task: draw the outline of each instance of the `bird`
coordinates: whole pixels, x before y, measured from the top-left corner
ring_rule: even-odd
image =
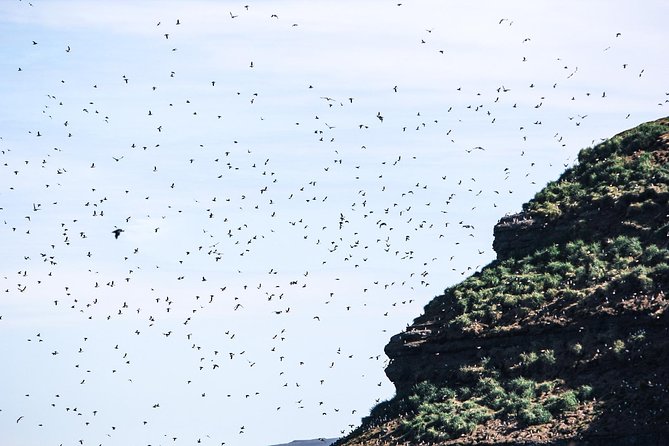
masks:
[[[115,239],[118,239],[121,233],[125,231],[124,230],[119,228],[117,228],[110,232],[114,233]]]

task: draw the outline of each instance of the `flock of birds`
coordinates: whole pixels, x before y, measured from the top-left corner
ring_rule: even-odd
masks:
[[[137,444],[243,444],[268,429],[279,431],[290,425],[328,422],[347,433],[374,402],[393,394],[383,375],[385,341],[419,313],[422,306],[445,286],[473,273],[495,257],[490,247],[492,224],[506,212],[514,211],[568,162],[578,148],[567,143],[614,94],[569,87],[583,69],[555,56],[551,63],[554,79],[524,85],[501,82],[474,89],[466,83],[445,86],[436,105],[412,103],[417,88],[392,81],[372,92],[328,84],[324,76],[291,74],[292,78],[277,86],[278,69],[261,57],[232,56],[235,77],[204,62],[194,71],[183,53],[201,57],[183,29],[194,25],[182,16],[156,19],[144,29],[153,52],[118,56],[114,73],[79,72],[79,51],[97,51],[83,42],[34,37],[24,44],[15,65],[3,64],[4,76],[21,85],[39,79],[30,89],[43,100],[40,110],[28,109],[29,125],[19,122],[18,135],[0,128],[0,233],[6,249],[1,264],[0,329],[9,334],[5,354],[16,371],[2,385],[12,395],[0,403],[0,425],[17,444],[28,444],[43,431],[56,444],[118,444],[132,437]],[[280,40],[303,29],[302,23],[277,12],[261,17],[249,3],[220,18],[222,29],[252,16]],[[449,64],[450,51],[436,25],[416,32],[415,49],[439,67]],[[643,82],[646,68],[614,59],[630,82]],[[58,79],[44,79],[38,70],[52,58],[62,58]],[[518,24],[503,17],[490,25],[492,35],[508,35]],[[504,132],[512,134],[513,149],[496,147],[493,142]],[[514,47],[521,50],[533,44],[532,36],[522,36]],[[574,114],[547,113],[564,102]],[[523,55],[512,65],[515,71],[532,62]],[[532,151],[535,144],[550,148],[551,154]],[[624,37],[619,31],[611,35],[611,46]],[[34,5],[19,1],[17,9]]]

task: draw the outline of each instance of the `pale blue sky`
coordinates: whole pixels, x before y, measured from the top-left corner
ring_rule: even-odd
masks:
[[[574,160],[578,150],[624,129],[667,114],[666,2],[596,1],[591,2],[309,1],[216,2],[212,1],[8,1],[0,2],[0,36],[4,53],[0,66],[0,213],[1,353],[6,366],[0,374],[0,430],[11,445],[154,444],[268,445],[300,438],[335,437],[357,425],[377,400],[392,397],[394,388],[384,375],[384,344],[416,317],[431,298],[494,259],[491,228],[503,214],[515,211]],[[117,241],[110,232],[116,227],[124,229]]]

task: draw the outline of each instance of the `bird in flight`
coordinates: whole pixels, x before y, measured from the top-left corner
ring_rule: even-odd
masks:
[[[124,230],[119,228],[117,228],[112,231],[113,235],[114,233],[115,239],[118,239],[121,233],[125,231]]]

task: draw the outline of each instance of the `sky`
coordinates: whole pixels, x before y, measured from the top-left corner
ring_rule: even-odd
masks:
[[[0,94],[4,101],[0,111],[0,356],[0,430],[5,445],[264,445],[349,433],[377,402],[393,397],[394,387],[384,375],[386,342],[415,319],[429,300],[494,260],[493,226],[503,215],[520,211],[524,202],[575,162],[578,151],[628,128],[669,114],[669,65],[666,54],[668,4],[663,1],[547,1],[543,2],[443,1],[119,1],[3,0],[0,4]]]

